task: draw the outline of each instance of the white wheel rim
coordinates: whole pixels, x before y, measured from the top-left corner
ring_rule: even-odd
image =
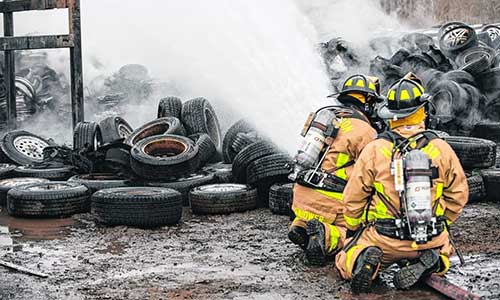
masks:
[[[225,192],[242,191],[246,189],[247,187],[246,185],[238,184],[215,184],[213,185],[208,185],[199,187],[198,190],[204,192]]]
[[[46,184],[44,185],[34,186],[29,188],[28,190],[37,191],[56,190],[60,190],[64,189],[68,187],[68,185],[64,184]]]
[[[448,46],[454,46],[463,45],[469,38],[469,30],[465,29],[455,29],[457,30],[452,30],[446,34],[445,39],[446,43],[447,41]]]
[[[31,136],[20,136],[15,138],[13,143],[16,150],[22,154],[33,159],[38,160],[43,160],[43,149],[49,146],[48,143],[39,138]]]
[[[486,30],[489,35],[490,39],[493,41],[495,41],[500,35],[500,29],[492,27],[493,28],[489,28]]]
[[[118,127],[118,132],[121,138],[126,138],[132,133],[127,126],[123,125],[124,124],[119,124]]]

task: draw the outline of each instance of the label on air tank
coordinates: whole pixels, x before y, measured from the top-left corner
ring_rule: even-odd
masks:
[[[407,182],[406,193],[406,198],[408,203],[409,209],[420,210],[431,210],[431,203],[430,182]]]

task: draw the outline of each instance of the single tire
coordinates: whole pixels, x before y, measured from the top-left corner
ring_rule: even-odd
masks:
[[[495,25],[488,25],[484,27],[483,27],[481,31],[481,32],[486,33],[487,33],[489,38],[489,42],[488,44],[494,49],[498,49],[500,46],[500,27]]]
[[[496,202],[500,202],[500,169],[489,169],[485,170],[481,170],[481,176],[482,176],[486,192],[486,199],[487,201]]]
[[[75,128],[73,138],[73,146],[74,150],[82,150],[87,149],[91,151],[95,151],[103,144],[103,140],[101,130],[99,126],[96,122],[79,122]]]
[[[221,162],[220,163],[210,164],[204,167],[202,170],[206,172],[211,173],[215,175],[215,183],[232,183],[234,182],[234,178],[232,172],[232,165],[230,164],[225,164]]]
[[[133,128],[124,119],[120,117],[112,116],[113,117],[108,117],[99,122],[99,126],[101,130],[102,138],[102,143],[105,144],[111,143],[121,139],[125,139],[133,132]]]
[[[477,84],[473,76],[469,73],[465,71],[461,70],[454,70],[443,74],[443,78],[449,80],[456,82],[459,84],[468,84],[473,86],[477,86]]]
[[[15,170],[17,166],[10,164],[1,163],[0,166],[0,179],[9,178],[13,174],[14,168]]]
[[[152,187],[157,187],[168,188],[173,189],[181,193],[183,201],[183,206],[189,206],[189,192],[196,187],[213,183],[216,181],[215,176],[216,175],[205,172],[201,172],[194,174],[176,179],[169,182],[147,182],[146,185]]]
[[[142,140],[148,137],[159,135],[169,134],[176,135],[185,136],[186,132],[180,120],[176,118],[172,117],[167,117],[163,118],[160,118],[147,123],[142,126],[134,131],[125,141],[126,144],[133,146]]]
[[[291,204],[293,197],[293,183],[287,183],[283,184],[279,183],[271,186],[269,193],[269,207],[272,212],[279,215],[291,215]]]
[[[399,66],[411,55],[410,51],[404,48],[400,48],[391,58],[390,61],[391,64]]]
[[[192,211],[196,214],[226,214],[250,210],[256,208],[258,196],[257,190],[247,185],[235,184],[213,184],[198,187],[192,190],[189,195]]]
[[[12,162],[19,165],[28,165],[43,162],[43,149],[51,145],[51,143],[43,138],[26,131],[19,130],[17,131],[12,131],[4,135],[1,140],[0,146],[2,154],[4,157],[4,162]]]
[[[247,179],[249,184],[256,184],[270,179],[279,176],[283,176],[286,178],[290,172],[287,167],[292,161],[288,155],[279,153],[278,154],[274,154],[260,158],[252,162],[248,165],[247,172]]]
[[[444,139],[451,147],[459,158],[463,168],[468,170],[480,168],[488,168],[495,165],[496,157],[496,144],[492,141],[484,139],[460,136],[452,136],[444,138]]]
[[[43,167],[43,168],[36,166],[20,166],[15,169],[14,173],[16,177],[27,177],[42,178],[51,180],[56,181],[64,181],[74,175],[73,168],[69,166],[53,167]]]
[[[237,154],[232,165],[232,173],[236,182],[241,183],[247,183],[247,169],[250,164],[256,160],[266,156],[279,153],[278,149],[267,141],[260,141],[252,144],[244,148],[241,152]]]
[[[181,117],[182,106],[182,102],[180,98],[173,96],[168,96],[170,97],[163,98],[160,100],[158,108],[158,112],[157,117],[159,118],[170,117],[174,117],[178,119],[182,118]]]
[[[471,132],[471,136],[479,138],[486,139],[496,142],[497,144],[500,143],[500,122],[481,122],[476,124]]]
[[[229,128],[224,137],[222,149],[223,158],[225,163],[232,163],[234,158],[238,153],[233,150],[232,146],[236,137],[238,133],[247,133],[256,130],[248,122],[242,119],[238,121]]]
[[[483,179],[481,175],[474,175],[467,177],[467,181],[469,188],[469,196],[468,203],[474,203],[483,200],[486,196],[486,191]]]
[[[247,146],[254,143],[258,141],[258,137],[256,136],[256,132],[243,133],[241,132],[236,135],[236,136],[232,145],[232,149],[233,149],[235,153],[238,153]]]
[[[492,65],[494,61],[496,53],[493,49],[486,47],[473,47],[461,52],[456,58],[455,61],[461,70],[465,71],[473,75],[477,75],[482,73],[488,70]]]
[[[478,86],[481,90],[482,91],[486,93],[489,92],[497,92],[500,85],[500,67],[496,67],[491,69],[490,69],[476,76],[476,81],[477,79]]]
[[[444,73],[438,70],[434,69],[429,69],[420,73],[419,75],[426,90],[430,91],[433,90],[436,85],[440,82],[442,77]]]
[[[92,196],[92,211],[96,216],[99,223],[112,226],[118,225],[122,225],[143,228],[152,228],[177,224],[181,218],[182,212],[182,198],[180,193],[172,189],[155,187],[123,187],[119,188],[104,189],[97,192]]]
[[[443,139],[450,136],[450,134],[446,133],[448,132],[437,130],[429,130],[435,133],[439,138]]]
[[[215,111],[209,102],[209,101],[203,98],[195,98],[184,103],[182,107],[182,115],[181,119],[189,135],[200,133],[205,133],[209,135],[216,147],[216,149],[220,149],[222,143],[221,132],[219,122]]]
[[[60,217],[68,217],[74,214],[82,213],[88,211],[90,202],[90,193],[87,187],[77,183],[55,181],[53,182],[32,184],[15,187],[8,192],[7,199],[7,210],[9,215],[17,217],[37,217],[44,218],[49,217],[53,218]]]
[[[447,80],[440,80],[440,82],[434,85],[429,91],[434,95],[434,103],[438,111],[438,115],[443,113],[439,110],[443,108],[443,103],[441,102],[446,102],[447,106],[446,106],[449,110],[450,114],[454,116],[458,114],[467,110],[468,106],[467,100],[469,96],[465,90],[457,83],[453,81]],[[446,101],[443,100],[446,99]]]
[[[81,184],[85,186],[89,189],[92,194],[98,191],[103,189],[123,187],[127,187],[128,185],[126,180],[120,177],[113,174],[101,173],[95,173],[91,174],[76,175],[67,180],[70,182],[75,182]]]
[[[439,47],[443,53],[449,57],[454,57],[463,51],[470,48],[474,47],[478,45],[478,40],[477,35],[474,29],[468,25],[462,24],[464,25],[458,25],[443,31],[438,37]]]
[[[190,139],[186,137],[174,135],[159,135],[146,138],[140,141],[132,148],[131,155],[131,168],[136,174],[144,178],[151,179],[165,178],[182,176],[194,173],[198,170],[200,165],[198,153],[198,146]]]
[[[191,138],[195,143],[198,147],[200,166],[205,166],[206,163],[212,160],[214,155],[216,155],[217,150],[215,145],[212,140],[208,135],[209,134],[201,133],[203,134],[198,134],[190,135],[189,138]]]
[[[6,205],[7,195],[8,191],[13,188],[19,186],[32,184],[37,183],[44,183],[49,182],[49,180],[40,178],[6,178],[8,179],[4,179],[0,180],[0,206],[4,206]]]

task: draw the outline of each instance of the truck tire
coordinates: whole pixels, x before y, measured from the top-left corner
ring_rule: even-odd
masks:
[[[181,117],[182,105],[182,101],[180,98],[173,96],[168,96],[170,97],[162,98],[160,101],[158,107],[158,112],[157,117],[159,118],[170,117],[174,117],[178,119],[182,118]]]
[[[274,214],[291,216],[291,204],[293,196],[293,183],[289,183],[281,184],[283,183],[278,183],[271,186],[269,193],[269,208]]]
[[[93,151],[97,150],[103,143],[102,134],[99,125],[95,122],[79,122],[75,128],[73,138],[73,146],[74,150],[78,150],[80,151],[86,149]]]
[[[0,166],[0,179],[10,178],[13,173],[13,170],[16,169],[17,166],[11,164],[1,163]]]
[[[242,119],[238,121],[229,128],[224,137],[222,148],[223,159],[225,163],[232,163],[234,158],[238,153],[233,150],[232,146],[236,137],[238,133],[247,133],[255,130],[248,122]]]
[[[174,190],[166,188],[150,187],[124,187],[118,188],[104,189],[97,192],[92,196],[92,211],[96,216],[99,223],[112,226],[122,225],[141,228],[154,228],[163,226],[176,224],[180,221],[182,213],[182,198],[180,193]]]
[[[192,190],[189,195],[192,211],[196,214],[226,214],[238,212],[242,212],[256,208],[257,202],[257,190],[247,185],[235,184],[213,184],[198,187]]]
[[[138,175],[147,179],[153,179],[174,177],[178,177],[194,173],[198,170],[200,165],[198,153],[198,146],[190,139],[186,137],[174,135],[156,135],[141,140],[132,148],[131,155],[131,169]]]
[[[176,135],[185,136],[186,134],[185,130],[180,120],[176,118],[172,117],[166,117],[154,120],[145,124],[133,132],[129,136],[125,141],[125,143],[131,146],[135,145],[140,141],[148,137],[159,135],[168,134]]]
[[[84,186],[77,183],[58,181],[41,183],[19,186],[12,189],[8,192],[7,199],[7,210],[9,215],[17,217],[28,217],[49,218],[68,217],[74,214],[82,213],[88,211],[90,207],[90,191]]]
[[[51,180],[56,181],[64,181],[74,175],[73,168],[69,166],[51,167],[40,167],[36,166],[20,166],[15,169],[14,173],[16,177],[27,177],[42,178]]]
[[[6,178],[8,179],[4,179],[0,180],[0,206],[4,206],[6,205],[7,195],[8,191],[13,188],[19,186],[32,184],[37,183],[45,183],[50,181],[46,179],[36,178]]]
[[[451,136],[443,138],[451,147],[459,158],[463,168],[467,170],[494,167],[496,159],[496,144],[492,141],[484,139],[460,136]]]
[[[18,130],[9,132],[2,137],[0,145],[1,150],[4,162],[10,163],[14,163],[18,165],[28,165],[43,162],[43,149],[51,145],[51,143],[43,138],[26,131]]]
[[[500,202],[500,169],[496,168],[498,169],[493,169],[481,170],[480,172],[483,179],[484,184],[486,192],[486,199],[487,201],[496,202]]]
[[[216,149],[221,149],[222,140],[219,122],[215,111],[209,102],[209,101],[204,98],[195,98],[184,103],[182,107],[182,115],[181,119],[186,128],[188,134],[190,135],[200,133],[205,133],[209,135],[216,147]]]
[[[123,187],[127,187],[128,185],[126,180],[120,177],[113,174],[101,173],[94,173],[91,174],[76,175],[70,178],[67,182],[73,182],[81,184],[87,187],[92,194],[98,191],[103,189]]]
[[[108,117],[104,119],[99,122],[99,126],[101,130],[102,138],[102,143],[105,144],[111,143],[121,139],[125,139],[133,132],[133,128],[123,118],[115,116],[111,116],[113,117]]]
[[[468,203],[473,203],[478,202],[482,200],[486,197],[486,191],[483,179],[481,175],[473,175],[468,177],[467,176],[467,181],[469,188],[469,198]]]
[[[199,154],[200,166],[205,166],[206,163],[212,160],[217,151],[216,147],[212,140],[207,134],[203,133],[202,134],[198,134],[190,135],[189,138],[193,140],[198,147],[199,151],[198,150]]]
[[[157,187],[168,188],[173,189],[181,193],[184,206],[189,206],[189,192],[194,188],[199,186],[204,185],[210,184],[215,182],[215,174],[200,172],[201,173],[193,174],[187,176],[179,178],[171,182],[149,182],[145,185],[152,187]]]
[[[263,157],[279,153],[276,147],[266,141],[260,141],[252,144],[246,147],[239,153],[234,157],[234,161],[232,165],[232,173],[234,178],[237,183],[247,183],[247,169],[250,164],[254,161]]]

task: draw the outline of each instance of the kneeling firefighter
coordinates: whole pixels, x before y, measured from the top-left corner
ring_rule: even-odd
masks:
[[[355,165],[353,172],[344,192],[344,216],[348,230],[347,236],[351,237],[336,258],[336,265],[344,279],[351,280],[351,289],[355,293],[368,291],[381,266],[399,263],[402,268],[395,275],[393,280],[396,287],[400,289],[406,289],[412,286],[422,277],[433,273],[444,274],[449,269],[449,258],[455,251],[450,242],[448,226],[457,219],[468,200],[468,187],[465,175],[458,158],[450,146],[430,131],[425,130],[432,105],[420,82],[413,74],[409,74],[391,86],[387,96],[387,104],[380,109],[379,116],[389,120],[390,130],[380,135],[377,139],[366,146]]]
[[[337,99],[343,106],[326,106],[310,116],[302,134],[305,138],[302,146],[295,157],[295,166],[294,171],[289,178],[295,181],[292,207],[295,217],[289,229],[288,235],[290,240],[305,250],[306,258],[311,265],[324,265],[327,256],[343,245],[346,230],[342,212],[343,208],[342,199],[342,193],[355,162],[365,145],[376,138],[377,131],[372,127],[370,117],[374,111],[375,103],[379,101],[380,84],[378,78],[361,75],[355,75],[348,78],[344,83]]]

